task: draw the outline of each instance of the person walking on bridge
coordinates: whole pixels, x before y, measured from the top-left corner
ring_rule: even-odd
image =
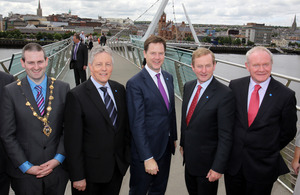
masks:
[[[72,50],[70,66],[70,69],[74,69],[74,74],[76,86],[77,86],[85,81],[86,81],[86,71],[88,63],[88,51],[87,47],[84,43],[80,42],[80,37],[77,33],[73,36],[73,40],[74,44]]]
[[[267,195],[271,194],[272,187],[278,176],[290,172],[282,157],[280,152],[295,136],[297,129],[296,124],[297,120],[297,116],[295,92],[274,79],[271,75],[273,60],[272,53],[266,48],[261,46],[257,46],[248,51],[246,55],[247,60],[245,64],[250,76],[231,81],[229,86],[232,90],[235,96],[236,102],[235,127],[233,133],[233,144],[228,166],[225,176],[226,195]]]

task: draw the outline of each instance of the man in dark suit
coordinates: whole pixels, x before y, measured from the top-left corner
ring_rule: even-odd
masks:
[[[180,151],[184,157],[185,167],[185,179],[187,188],[190,195],[198,195],[202,194],[209,195],[217,195],[218,181],[224,172],[230,152],[232,143],[232,132],[234,121],[234,97],[232,91],[226,86],[218,81],[212,76],[215,69],[216,63],[214,54],[210,50],[203,48],[195,50],[192,56],[192,69],[198,79],[188,82],[184,85],[182,109]]]
[[[148,192],[149,195],[156,194],[164,194],[166,189],[169,173],[171,157],[171,153],[174,153],[176,145],[177,135],[173,81],[173,76],[161,69],[164,59],[166,48],[166,43],[163,38],[156,36],[151,36],[144,42],[144,56],[148,64],[142,70],[127,82],[127,102],[129,117],[130,127],[132,134],[131,150],[130,185],[130,195],[143,195]]]
[[[63,195],[68,178],[66,172],[60,164],[64,161],[65,155],[63,141],[63,113],[66,96],[70,86],[66,83],[45,76],[45,72],[48,64],[48,60],[43,49],[39,44],[34,43],[30,43],[23,47],[21,63],[27,74],[25,78],[12,83],[4,87],[0,112],[2,114],[0,120],[1,138],[10,161],[8,164],[7,170],[11,178],[11,186],[17,195],[34,194],[49,194],[53,195],[58,194]]]
[[[7,195],[9,194],[10,179],[6,172],[7,155],[4,150],[1,139],[0,141],[0,194]],[[4,72],[0,71],[0,100],[2,95],[4,86],[14,81],[14,77],[11,75]],[[2,117],[0,112],[0,118]],[[1,104],[1,100],[0,102]]]
[[[74,74],[76,86],[85,81],[86,81],[86,70],[88,63],[88,50],[86,45],[80,41],[80,37],[77,33],[73,36],[73,40],[74,44],[72,50],[70,66],[70,69],[74,69]]]
[[[109,195],[118,195],[120,190],[123,177],[128,169],[130,158],[130,135],[127,112],[125,97],[126,97],[124,86],[115,81],[109,80],[112,73],[113,67],[112,52],[108,46],[101,47],[96,46],[92,50],[92,63],[88,63],[91,71],[91,77],[85,82],[70,91],[67,96],[67,101],[65,113],[65,145],[67,157],[67,163],[71,181],[73,186],[72,190],[73,194],[87,194],[92,195],[96,194]]]
[[[227,172],[225,175],[225,182],[227,195],[266,195],[271,194],[272,187],[278,176],[289,172],[289,170],[280,154],[280,150],[284,148],[294,137],[296,133],[296,120],[297,122],[295,92],[285,86],[271,77],[271,73],[273,60],[272,53],[264,47],[257,46],[251,49],[246,53],[247,61],[245,64],[247,69],[250,73],[250,77],[246,77],[230,81],[230,86],[235,96],[236,100],[236,109],[235,124],[233,136],[233,144]]]

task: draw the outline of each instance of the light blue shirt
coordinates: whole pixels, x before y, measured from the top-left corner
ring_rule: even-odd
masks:
[[[205,91],[208,86],[211,82],[213,78],[213,75],[210,79],[205,82],[201,84],[200,83],[197,78],[197,83],[190,98],[187,109],[186,114],[187,115],[191,104],[194,98],[194,95],[195,97],[199,84],[202,87],[200,91],[200,93],[197,101],[197,103]]]
[[[45,74],[45,77],[41,84],[39,85],[42,87],[42,91],[44,98],[44,100],[46,100],[47,84],[47,77]],[[26,161],[21,166],[20,164],[19,169],[24,173],[34,165],[28,161]],[[35,88],[36,84],[27,76],[27,79],[30,85],[34,98],[36,98],[37,94],[37,90]],[[60,154],[56,154],[54,158],[55,159],[59,161],[61,164],[64,161],[65,157],[65,156]]]
[[[260,106],[262,101],[264,97],[269,84],[271,79],[271,78],[270,76],[267,80],[261,83],[258,84],[262,87],[258,90],[259,96],[259,106]],[[247,108],[249,108],[249,105],[252,93],[254,91],[255,87],[255,86],[257,83],[256,84],[250,76],[250,80],[248,92],[248,97]]]
[[[112,92],[112,90],[108,82],[104,85],[104,86],[98,83],[93,77],[94,76],[91,76],[91,80],[97,89],[102,99],[104,104],[105,104],[104,99],[104,92],[99,88],[104,87],[108,88],[107,89],[107,92],[111,98],[114,104],[115,109],[117,110],[117,107],[115,101],[114,96]]]

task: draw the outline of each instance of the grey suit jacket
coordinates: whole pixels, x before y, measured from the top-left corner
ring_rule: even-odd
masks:
[[[3,115],[0,120],[1,138],[11,163],[9,163],[8,169],[8,173],[15,178],[23,178],[27,176],[27,174],[23,174],[18,167],[27,161],[28,161],[34,165],[39,165],[48,161],[49,160],[54,158],[57,153],[65,155],[63,140],[63,114],[66,96],[66,95],[69,90],[69,86],[68,84],[58,80],[54,82],[54,88],[53,93],[54,99],[52,102],[52,110],[48,119],[50,122],[49,124],[53,130],[51,134],[48,138],[42,131],[44,126],[43,123],[34,116],[30,108],[25,105],[26,101],[24,94],[35,110],[39,110],[27,79],[27,77],[22,79],[22,87],[18,86],[16,81],[4,87],[2,102],[0,109],[0,111]],[[46,102],[45,107],[47,109],[49,93],[49,87],[46,94]],[[51,81],[48,77],[47,86],[50,86]],[[55,168],[54,172],[59,169]]]

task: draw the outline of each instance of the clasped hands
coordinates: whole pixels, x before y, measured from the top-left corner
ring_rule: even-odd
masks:
[[[38,165],[33,166],[25,172],[28,174],[35,175],[37,179],[38,178],[41,178],[46,176],[50,174],[54,169],[55,168],[60,164],[58,160],[54,159],[52,159],[48,161],[38,166]]]

